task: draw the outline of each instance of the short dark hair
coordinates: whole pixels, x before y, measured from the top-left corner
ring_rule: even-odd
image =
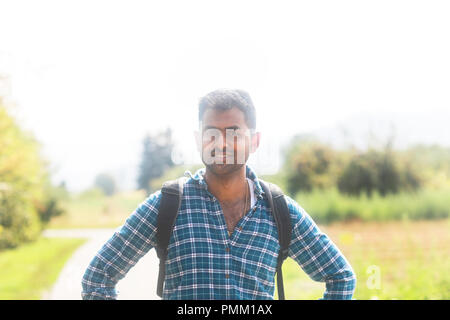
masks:
[[[218,89],[209,93],[200,99],[199,106],[199,121],[201,122],[204,114],[207,109],[217,109],[225,111],[230,109],[234,107],[238,108],[244,113],[247,125],[251,129],[256,129],[256,111],[252,101],[249,94],[245,91],[240,89]]]

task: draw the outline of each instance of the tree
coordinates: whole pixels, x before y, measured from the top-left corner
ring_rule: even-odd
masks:
[[[143,140],[143,148],[138,180],[138,189],[145,189],[147,193],[153,192],[150,186],[151,180],[161,177],[167,169],[174,166],[172,159],[173,144],[172,139],[172,132],[170,128],[166,128],[168,129],[153,136],[149,134],[146,135]]]
[[[16,247],[24,242],[35,240],[52,217],[62,214],[64,210],[59,206],[59,199],[58,189],[51,185],[49,163],[41,157],[41,147],[32,134],[22,129],[8,111],[9,107],[0,95],[0,249]],[[2,88],[5,78],[0,75],[0,89]]]
[[[338,152],[334,150],[328,145],[321,142],[310,136],[295,136],[286,152],[286,161],[284,167],[287,177],[287,186],[288,192],[292,195],[299,191],[310,191],[315,188],[321,189],[331,187],[336,183],[337,174],[341,165],[341,156]]]
[[[410,162],[403,161],[403,166],[399,166],[400,160],[398,154],[393,152],[389,147],[382,151],[374,150],[370,150],[353,157],[338,179],[338,187],[341,192],[353,195],[358,195],[364,192],[369,196],[376,190],[382,196],[392,193],[396,193],[402,190],[413,191],[418,189],[422,184],[421,179],[414,169]]]
[[[47,197],[44,191],[44,187],[47,177],[45,169],[45,164],[39,156],[39,145],[30,134],[22,130],[8,113],[5,107],[1,105],[1,98],[0,101],[0,222],[0,249],[16,247],[23,242],[36,239],[40,232],[42,227],[40,219],[41,208],[45,208]]]
[[[361,154],[354,157],[345,168],[341,176],[338,178],[337,185],[340,192],[352,195],[358,195],[363,192],[364,192],[370,196],[373,191],[377,188],[377,174],[375,170],[375,166],[376,160],[373,154]]]
[[[94,183],[94,185],[102,190],[105,195],[109,196],[113,195],[116,191],[116,186],[114,178],[110,175],[106,173],[101,173],[96,176]]]

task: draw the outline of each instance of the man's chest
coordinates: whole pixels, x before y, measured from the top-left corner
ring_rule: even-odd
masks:
[[[240,268],[249,272],[260,272],[261,268],[274,271],[279,250],[279,246],[275,222],[267,218],[265,213],[261,212],[260,208],[254,208],[241,218],[236,218],[236,212],[232,212],[228,217],[235,220],[226,222],[227,214],[219,211],[207,213],[203,211],[180,212],[177,218],[169,244],[168,253],[168,262],[177,261],[177,271],[196,270],[209,270],[226,265]],[[235,224],[232,234],[228,235],[228,222]]]
[[[222,204],[221,205],[221,206],[225,222],[226,222],[228,233],[231,235],[236,226],[242,218],[246,213],[246,208],[241,204],[242,205],[233,206],[229,206]]]

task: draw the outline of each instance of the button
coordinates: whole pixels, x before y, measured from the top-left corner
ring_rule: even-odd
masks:
[[[237,228],[240,230],[238,231],[242,231],[242,227]]]
[[[228,279],[229,278],[229,274],[225,274],[225,278]]]
[[[226,247],[225,250],[227,253],[231,251],[230,250],[229,247]]]

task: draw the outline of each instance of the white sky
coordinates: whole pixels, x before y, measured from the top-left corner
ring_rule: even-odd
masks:
[[[79,190],[92,184],[94,176],[101,171],[121,172],[123,181],[134,182],[134,170],[139,161],[141,141],[146,132],[154,132],[170,125],[186,158],[199,163],[192,134],[197,125],[197,101],[203,94],[220,87],[242,88],[250,93],[257,109],[257,125],[262,134],[266,149],[272,149],[274,141],[293,134],[332,126],[356,114],[400,112],[424,115],[438,113],[450,116],[450,1],[440,1],[203,1],[0,1],[0,73],[9,75],[11,80],[9,98],[17,105],[14,110],[23,125],[33,131],[44,146],[44,151],[55,169],[55,179],[66,179],[70,189]]]

